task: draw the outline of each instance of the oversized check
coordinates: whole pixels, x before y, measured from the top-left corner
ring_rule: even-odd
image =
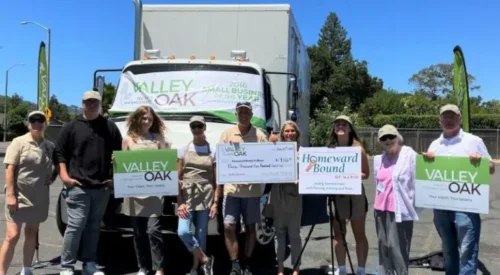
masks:
[[[248,143],[226,144],[218,144],[216,153],[217,171],[217,183],[222,184],[231,183],[229,184],[247,183],[254,184],[277,183],[294,183],[297,179],[297,142],[277,142],[275,143]]]
[[[162,196],[177,195],[178,189],[177,152],[174,148],[170,150],[147,150],[125,151],[114,151],[113,153],[115,158],[113,167],[114,175],[114,198],[135,197]]]
[[[435,156],[434,161],[426,161],[422,155],[418,155],[416,161],[415,206],[423,208],[427,208],[475,213],[489,214],[489,183],[490,179],[489,170],[489,161],[483,158],[478,165],[473,165],[468,157]]]

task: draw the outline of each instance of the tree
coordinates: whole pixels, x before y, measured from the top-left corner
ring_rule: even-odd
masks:
[[[440,95],[448,95],[453,93],[453,63],[449,64],[444,63],[440,63],[422,69],[418,72],[413,75],[409,80],[409,82],[417,86],[414,93],[420,93],[433,99],[435,99]],[[476,79],[473,75],[468,74],[468,78],[469,88],[471,91],[480,89],[480,85],[473,85]]]
[[[333,110],[341,110],[345,107],[352,109],[356,111],[364,100],[369,97],[382,88],[383,84],[380,79],[371,77],[368,72],[366,61],[357,61],[353,59],[351,52],[351,40],[347,37],[347,33],[336,14],[332,12],[328,16],[323,27],[322,27],[318,44],[307,49],[311,60],[311,102],[310,115],[314,118],[316,109],[325,97]]]
[[[380,90],[371,97],[366,99],[366,101],[360,106],[358,114],[361,120],[368,125],[373,125],[373,121],[374,117],[378,114],[383,114],[388,115],[400,113],[404,109],[405,105],[403,99],[409,95],[409,94],[398,93],[397,91],[393,90]]]
[[[328,102],[328,101],[325,97],[320,103],[318,107],[315,111],[315,118],[310,120],[310,140],[311,146],[326,146],[328,143],[329,137],[333,128],[333,122],[336,117],[340,115],[346,115],[350,117],[355,125],[360,125],[357,123],[359,120],[357,114],[353,113],[350,109],[346,107],[341,110],[332,111],[332,108]]]
[[[105,83],[104,86],[103,92],[103,96],[102,103],[103,113],[107,113],[108,111],[111,107],[113,103],[116,93],[116,87],[111,83]]]
[[[70,113],[69,115],[68,107],[64,104],[59,103],[58,99],[57,99],[56,95],[52,94],[49,100],[49,107],[51,111],[52,115],[51,120],[58,120],[66,122],[70,120],[71,118]]]

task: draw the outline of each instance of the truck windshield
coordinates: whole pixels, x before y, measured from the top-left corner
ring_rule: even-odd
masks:
[[[187,119],[194,114],[204,114],[230,123],[236,122],[235,109],[236,102],[251,102],[254,115],[252,123],[259,127],[265,127],[265,114],[263,88],[263,78],[255,68],[246,66],[211,64],[168,64],[137,64],[125,68],[121,76],[114,101],[109,115],[128,113],[143,105],[151,106],[159,115]]]

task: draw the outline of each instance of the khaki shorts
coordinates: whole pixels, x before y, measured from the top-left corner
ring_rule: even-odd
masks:
[[[365,192],[364,186],[362,186],[362,195],[337,195],[334,197],[336,206],[338,209],[338,213],[340,220],[358,220],[365,219],[368,208],[368,203],[367,198]]]

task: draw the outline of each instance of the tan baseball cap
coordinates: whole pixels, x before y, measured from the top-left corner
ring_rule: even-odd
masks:
[[[440,115],[444,113],[444,112],[451,111],[458,115],[462,115],[461,114],[460,110],[458,106],[453,104],[446,104],[440,108]]]
[[[387,124],[385,125],[379,129],[378,134],[378,138],[380,138],[383,136],[388,135],[392,135],[396,136],[400,134],[399,133],[397,129],[392,125]]]
[[[36,115],[39,115],[44,117],[45,118],[46,118],[46,114],[44,112],[37,110],[35,111],[33,111],[29,113],[28,118],[28,119]]]
[[[91,90],[90,91],[86,91],[83,95],[82,100],[85,101],[91,99],[95,99],[99,101],[102,101],[102,98],[99,92]]]
[[[198,122],[204,124],[205,124],[205,120],[204,117],[200,116],[192,116],[190,119],[190,124],[194,122]]]
[[[378,134],[378,139],[379,139],[384,136],[389,135],[397,136],[402,142],[403,140],[403,138],[395,126],[388,124],[386,124],[379,129]]]
[[[348,122],[349,122],[349,124],[353,125],[351,118],[345,115],[341,115],[337,117],[336,117],[334,121],[334,123],[340,120],[344,120]]]

